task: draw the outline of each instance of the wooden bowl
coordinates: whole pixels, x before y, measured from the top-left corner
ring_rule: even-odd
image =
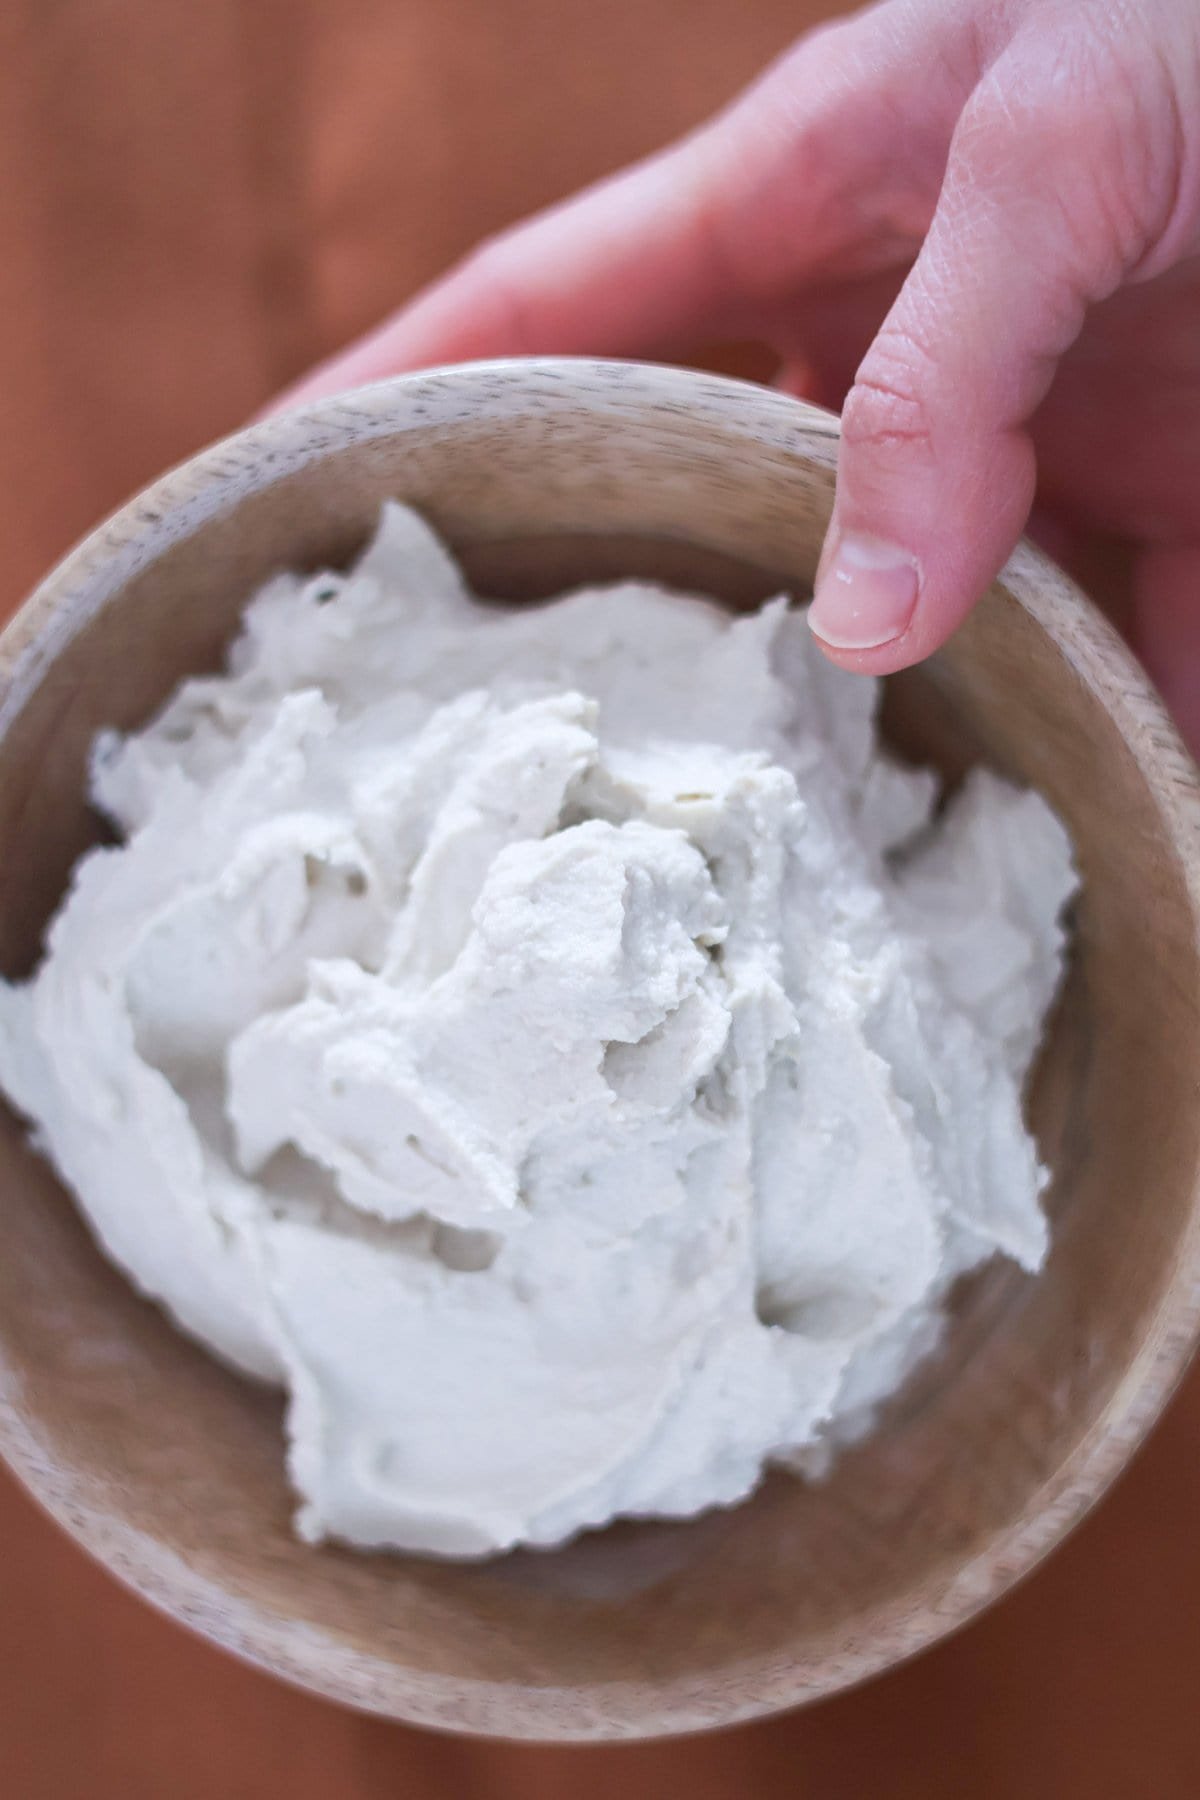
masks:
[[[946,1347],[889,1406],[875,1434],[817,1486],[777,1473],[743,1506],[686,1523],[622,1525],[560,1549],[471,1566],[304,1547],[291,1536],[278,1396],[234,1378],[179,1335],[102,1260],[64,1194],[10,1116],[0,1124],[0,1447],[33,1495],[111,1571],[177,1619],[280,1676],[361,1708],[429,1725],[509,1737],[595,1739],[661,1734],[748,1719],[828,1693],[910,1655],[960,1624],[1026,1573],[1096,1501],[1152,1424],[1179,1377],[1198,1333],[1200,992],[1197,856],[1200,818],[1194,774],[1148,685],[1114,634],[1053,566],[1024,546],[969,623],[931,665],[889,684],[887,722],[898,744],[954,773],[980,757],[1043,791],[1071,829],[1083,875],[1069,980],[1031,1096],[1031,1115],[1054,1169],[1052,1257],[1036,1280],[997,1264],[962,1288]],[[483,364],[404,378],[253,427],[174,471],[102,526],[40,588],[0,643],[0,971],[28,973],[73,861],[96,833],[82,794],[88,745],[100,725],[138,726],[185,674],[216,665],[251,589],[276,568],[345,562],[363,542],[386,495],[414,502],[447,537],[485,592],[529,597],[583,578],[638,572],[701,586],[742,604],[781,586],[808,590],[831,503],[837,422],[768,390],[680,371],[578,361]]]

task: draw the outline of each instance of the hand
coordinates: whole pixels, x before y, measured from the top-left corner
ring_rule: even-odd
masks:
[[[291,391],[287,404],[431,362],[521,353],[665,354],[721,338],[760,338],[781,355],[787,385],[845,410],[837,500],[816,589],[812,623],[834,661],[875,674],[919,660],[947,637],[1002,565],[1026,522],[1036,490],[1063,543],[1078,531],[1101,530],[1133,546],[1134,639],[1195,744],[1200,742],[1200,3],[1190,0],[891,0],[804,38],[725,112],[668,150],[489,242],[377,331]]]

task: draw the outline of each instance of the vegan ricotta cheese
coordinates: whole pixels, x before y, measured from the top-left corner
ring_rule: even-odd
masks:
[[[226,1363],[288,1389],[290,1462],[302,1535],[467,1558],[560,1540],[621,1515],[685,1515],[745,1497],[773,1462],[817,1471],[934,1345],[953,1281],[997,1253],[1037,1271],[1048,1249],[1040,1158],[1022,1115],[1022,1089],[1063,968],[1063,909],[1076,887],[1068,838],[1044,801],[980,770],[942,807],[936,777],[895,762],[876,738],[877,684],[830,667],[784,598],[736,618],[710,602],[629,581],[518,609],[480,603],[419,517],[389,505],[373,543],[349,574],[280,575],[253,598],[224,673],[187,681],[146,729],[96,744],[91,793],[120,840],[83,857],[31,982],[0,986],[0,1079],[114,1263]]]

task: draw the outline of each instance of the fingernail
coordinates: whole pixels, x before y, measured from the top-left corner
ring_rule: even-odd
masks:
[[[883,646],[902,634],[911,621],[918,595],[919,581],[916,561],[901,549],[874,538],[849,534],[840,538],[830,559],[819,569],[814,599],[808,615],[811,628],[824,642],[837,649],[862,650]]]

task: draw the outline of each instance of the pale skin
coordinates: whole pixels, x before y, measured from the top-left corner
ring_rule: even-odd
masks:
[[[836,506],[817,583],[811,622],[828,655],[850,669],[878,675],[922,659],[949,635],[1005,561],[1037,502],[1041,534],[1069,562],[1085,534],[1099,531],[1129,546],[1132,590],[1131,636],[1194,746],[1200,749],[1200,0],[889,0],[804,37],[733,104],[685,140],[486,243],[372,334],[317,370],[284,398],[286,405],[430,363],[512,354],[666,355],[714,340],[759,339],[778,352],[786,385],[844,411]]]

